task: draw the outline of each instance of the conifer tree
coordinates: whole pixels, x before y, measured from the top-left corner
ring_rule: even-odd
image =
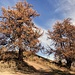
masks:
[[[57,54],[61,59],[64,58],[67,60],[67,65],[69,65],[70,66],[72,61],[74,61],[75,59],[75,27],[71,22],[69,17],[68,19],[66,19],[62,22],[58,22],[54,25],[53,30],[53,31],[48,30],[48,33],[49,37],[48,38],[52,40],[52,46],[53,44],[54,48],[49,47],[49,50],[47,50],[49,54],[50,53],[54,53],[55,54],[55,58]]]
[[[0,33],[2,33],[6,35],[11,35],[12,39],[11,37],[11,42],[8,44],[12,43],[14,46],[18,46],[19,48],[19,59],[23,59],[23,51],[26,51],[27,49],[34,52],[38,52],[40,50],[41,46],[38,39],[42,34],[41,32],[40,34],[40,29],[36,27],[34,23],[33,22],[33,18],[35,18],[35,17],[40,15],[38,14],[37,13],[34,9],[33,9],[31,4],[29,4],[25,1],[23,2],[17,2],[15,6],[13,7],[8,7],[8,9],[7,9],[3,7],[2,8],[2,16],[0,16],[1,20],[0,18]]]

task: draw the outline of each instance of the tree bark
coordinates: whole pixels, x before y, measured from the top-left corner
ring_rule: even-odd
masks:
[[[19,58],[19,60],[23,60],[23,51],[20,47],[19,52],[18,60]]]
[[[72,60],[69,58],[65,59],[67,60],[67,67],[70,68],[71,66]]]

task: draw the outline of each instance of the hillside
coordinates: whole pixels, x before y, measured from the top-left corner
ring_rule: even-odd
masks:
[[[71,71],[64,67],[57,66],[53,61],[49,60],[35,54],[31,55],[30,54],[29,52],[25,52],[24,55],[24,61],[22,62],[15,59],[7,61],[0,61],[0,75],[75,75],[75,72]]]

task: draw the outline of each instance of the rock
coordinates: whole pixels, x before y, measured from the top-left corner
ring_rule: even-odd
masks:
[[[67,63],[66,59],[62,59],[61,62],[63,66],[66,66]]]
[[[74,71],[75,71],[75,62],[74,60],[71,64],[71,70]]]

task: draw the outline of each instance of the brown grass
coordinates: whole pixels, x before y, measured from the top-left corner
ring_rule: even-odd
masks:
[[[38,56],[34,54],[35,55],[32,55],[28,54],[30,55],[26,58],[24,58],[24,61],[19,61],[17,58],[13,59],[13,58],[9,60],[3,61],[5,60],[1,60],[0,63],[0,75],[75,75],[75,72],[71,71],[68,69],[67,68],[58,66],[51,61],[47,59],[45,59],[42,57]]]

